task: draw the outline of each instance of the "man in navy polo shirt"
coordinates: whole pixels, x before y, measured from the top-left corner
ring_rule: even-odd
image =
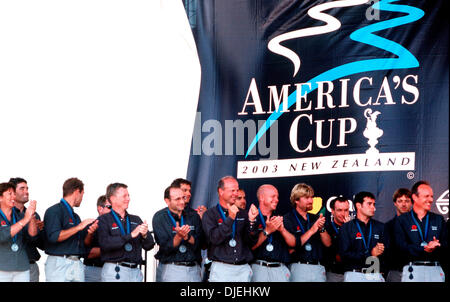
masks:
[[[313,208],[313,201],[314,191],[312,187],[303,183],[295,185],[291,192],[290,199],[293,209],[283,216],[283,222],[286,229],[295,236],[296,241],[295,248],[291,254],[291,263],[290,267],[291,275],[290,282],[326,282],[326,273],[325,268],[321,262],[324,256],[323,249],[331,245],[331,238],[324,227],[325,223],[325,218],[322,214],[318,215],[309,213]]]
[[[369,192],[360,192],[354,197],[354,202],[357,212],[356,218],[342,226],[338,236],[339,246],[339,253],[343,262],[345,271],[344,278],[344,282],[385,282],[381,273],[382,267],[382,256],[385,250],[384,224],[372,218],[375,212],[375,196]]]
[[[255,228],[255,223],[258,212],[256,206],[252,204],[249,211],[239,209],[235,204],[239,187],[237,180],[231,176],[226,176],[219,180],[218,186],[219,204],[213,207],[209,208],[203,216],[202,225],[208,245],[208,259],[213,261],[211,266],[209,278],[209,282],[249,282],[251,279],[252,271],[249,264],[253,258],[251,250],[258,238],[258,234]]]
[[[155,256],[159,261],[156,277],[157,282],[201,282],[201,245],[202,229],[200,216],[194,211],[185,212],[185,196],[180,188],[173,186],[169,186],[164,193],[164,200],[168,206],[155,213],[152,223],[156,242],[159,246],[159,250]]]
[[[84,192],[84,185],[82,181],[76,178],[70,178],[63,183],[63,197],[60,202],[47,209],[44,216],[45,234],[45,252],[48,256],[45,267],[46,282],[56,282],[73,281],[84,282],[84,267],[80,258],[85,256],[86,250],[85,251],[84,239],[87,233],[85,229],[89,224],[93,223],[96,219],[88,219],[81,221],[80,217],[73,210],[74,207],[79,207],[82,201]]]
[[[447,230],[443,216],[431,212],[431,208],[433,201],[433,190],[427,181],[419,181],[411,188],[413,203],[413,210],[398,217],[395,226],[395,235],[396,243],[405,256],[403,258],[405,262],[402,273],[402,282],[445,282],[445,277],[440,262],[444,256],[442,252],[447,246]]]
[[[101,254],[101,259],[104,263],[102,270],[102,282],[141,282],[143,279],[143,275],[140,269],[142,262],[142,249],[147,250],[151,250],[155,244],[153,238],[148,230],[148,224],[138,216],[129,214],[127,211],[130,200],[127,185],[120,183],[114,183],[107,186],[106,197],[113,207],[110,213],[103,215],[98,218],[98,235]]]
[[[296,242],[295,237],[284,228],[283,217],[273,215],[276,209],[279,201],[278,196],[278,190],[272,185],[266,184],[259,187],[257,191],[257,196],[259,204],[259,214],[257,217],[256,225],[258,226],[259,235],[258,242],[252,248],[255,259],[252,264],[253,275],[252,282],[289,282],[290,278],[290,272],[286,265],[290,260],[288,249],[289,247],[294,248]]]

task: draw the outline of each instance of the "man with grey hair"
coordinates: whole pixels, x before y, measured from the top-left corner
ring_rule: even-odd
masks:
[[[395,224],[395,241],[403,255],[404,266],[402,272],[402,282],[445,282],[445,275],[440,263],[446,255],[442,254],[448,246],[448,234],[444,219],[441,215],[431,212],[433,201],[433,190],[428,182],[424,181],[418,181],[413,186],[411,190],[412,194],[413,204],[412,210],[399,216]]]
[[[252,264],[253,275],[252,282],[289,282],[290,276],[290,272],[286,265],[289,261],[289,256],[288,247],[295,248],[295,237],[284,228],[283,217],[273,215],[277,207],[279,200],[278,190],[272,185],[268,184],[264,184],[257,189],[257,196],[259,204],[259,213],[256,223],[259,233],[258,242],[252,247],[255,258]]]
[[[226,176],[219,180],[218,187],[219,205],[209,208],[203,216],[202,223],[208,246],[208,258],[213,261],[211,266],[209,278],[209,282],[249,282],[251,279],[252,271],[249,263],[253,258],[250,247],[254,246],[258,237],[255,226],[256,217],[259,211],[253,203],[248,211],[239,209],[235,204],[239,187],[237,180],[231,176]]]
[[[327,247],[331,246],[331,238],[324,228],[325,222],[325,218],[322,214],[318,215],[309,213],[313,208],[313,201],[314,191],[312,187],[301,182],[293,187],[290,198],[293,209],[284,215],[284,224],[287,230],[294,235],[296,239],[295,248],[291,254],[291,262],[290,269],[292,282],[326,282],[326,272],[324,267],[320,262],[323,257],[323,246]]]

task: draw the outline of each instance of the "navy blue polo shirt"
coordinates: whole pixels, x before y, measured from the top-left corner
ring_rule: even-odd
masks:
[[[66,230],[74,227],[81,222],[80,217],[72,210],[75,220],[73,220],[67,209],[61,201],[47,209],[44,215],[44,221],[45,241],[44,245],[46,254],[59,256],[66,255],[77,255],[81,257],[85,257],[86,251],[84,243],[84,239],[87,233],[87,228],[75,234],[64,241],[58,243],[57,241],[62,230]]]
[[[339,254],[338,239],[339,232],[342,226],[337,225],[336,223],[332,221],[330,216],[331,219],[327,219],[325,224],[325,228],[327,232],[331,237],[332,243],[330,247],[324,247],[324,264],[327,270],[338,274],[342,274],[345,272],[342,260]]]
[[[395,237],[396,243],[404,255],[402,264],[405,265],[412,261],[440,261],[442,256],[442,250],[446,248],[448,243],[447,232],[444,219],[441,215],[436,214],[432,212],[428,212],[426,216],[420,221],[415,213],[412,209],[410,212],[403,214],[397,218],[394,228],[395,228]],[[419,228],[420,228],[424,237],[427,229],[425,229],[427,216],[428,216],[428,233],[426,238],[423,239],[428,243],[435,237],[439,240],[441,246],[436,248],[432,253],[427,253],[421,245],[422,239],[420,235]]]
[[[339,246],[339,254],[343,262],[345,271],[350,271],[354,269],[360,269],[369,267],[373,263],[367,264],[365,263],[367,258],[371,256],[372,249],[379,243],[383,243],[385,246],[385,252],[379,257],[381,268],[379,269],[383,270],[384,253],[388,250],[388,245],[385,240],[384,232],[385,228],[383,223],[373,219],[370,219],[366,226],[363,222],[356,218],[351,221],[344,224],[341,228],[338,236]],[[372,223],[372,234],[369,241],[370,225]],[[362,236],[364,236],[368,249],[365,248]],[[361,231],[357,228],[358,223]]]
[[[288,250],[288,246],[283,236],[279,231],[275,231],[269,235],[263,243],[257,248],[253,250],[254,258],[258,260],[262,260],[270,262],[281,262],[286,264],[290,262],[290,256]],[[260,217],[258,214],[256,222],[257,229],[259,234],[265,229]],[[273,250],[269,252],[266,248],[270,241],[269,237],[273,238],[272,239],[271,243],[273,246]],[[264,222],[268,218],[263,215]]]
[[[224,221],[216,205],[209,209],[203,214],[202,225],[205,235],[208,247],[208,259],[215,261],[219,261],[229,263],[248,263],[254,258],[250,248],[256,244],[258,237],[256,230],[255,224],[250,224],[248,218],[248,214],[247,210],[239,210],[234,221],[228,216],[228,212],[226,209],[222,208],[226,217]],[[235,234],[236,246],[232,247],[228,244],[232,237],[232,227],[235,220],[236,222],[236,232]]]
[[[285,228],[292,234],[296,237],[296,244],[295,251],[291,255],[290,259],[291,263],[296,262],[317,262],[322,260],[323,256],[323,243],[322,243],[319,231],[312,235],[306,243],[302,247],[301,242],[301,236],[304,234],[303,229],[306,233],[309,230],[319,217],[319,215],[312,214],[308,213],[309,223],[302,216],[294,209],[284,215],[283,220]],[[311,245],[311,251],[306,250],[307,243]],[[299,220],[302,225],[301,227],[298,222]]]
[[[168,207],[167,207],[155,213],[152,222],[154,234],[156,242],[159,246],[159,249],[155,257],[163,263],[174,262],[196,262],[200,264],[202,259],[201,257],[202,229],[201,221],[199,215],[194,211],[182,212],[183,221],[184,225],[189,225],[191,229],[189,233],[194,239],[194,245],[183,241],[176,247],[173,246],[173,239],[176,234],[173,223],[169,216]],[[181,218],[171,212],[170,213],[175,222],[179,222],[181,227]],[[182,244],[186,247],[186,250],[183,254],[179,249]]]
[[[401,271],[404,264],[404,254],[398,246],[396,242],[395,228],[395,224],[397,220],[398,216],[397,215],[394,217],[385,224],[385,232],[386,240],[389,245],[389,250],[386,254],[386,264],[388,270],[394,270]]]
[[[130,224],[130,234],[122,234],[119,226],[114,218],[111,209],[110,213],[102,215],[98,218],[98,229],[97,229],[101,254],[101,261],[106,262],[129,262],[138,264],[142,264],[142,249],[147,250],[151,250],[155,244],[154,240],[149,231],[145,239],[139,234],[136,238],[132,238],[131,233],[137,226],[143,223],[139,216],[128,214],[126,211],[124,219],[120,215],[116,214],[126,233],[127,227],[127,217],[129,218]],[[125,246],[128,242],[132,245],[132,251],[125,251]]]

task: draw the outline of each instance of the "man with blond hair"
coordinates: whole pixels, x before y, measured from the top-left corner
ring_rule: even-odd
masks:
[[[323,257],[323,246],[329,247],[331,244],[331,238],[324,228],[325,222],[325,218],[322,214],[318,215],[309,213],[313,208],[313,201],[314,191],[312,187],[303,183],[294,186],[291,192],[290,200],[293,207],[283,218],[285,227],[289,232],[295,236],[296,241],[294,250],[291,250],[291,263],[290,267],[291,275],[291,281],[296,282],[326,282],[326,272],[324,267],[320,262]]]

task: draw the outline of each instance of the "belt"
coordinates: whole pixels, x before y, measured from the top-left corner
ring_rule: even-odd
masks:
[[[78,255],[50,255],[53,256],[62,257],[67,259],[76,261],[80,260],[80,256]]]
[[[437,261],[414,261],[409,265],[413,264],[411,265],[418,266],[440,266],[440,263]]]
[[[294,263],[301,264],[316,265],[320,265],[320,262],[318,261],[307,261],[305,262],[299,261]]]
[[[89,264],[85,264],[86,266],[97,267],[102,268],[103,266],[103,264],[100,264],[93,263]]]
[[[29,264],[34,264],[37,262],[35,260],[31,260],[30,259]]]
[[[353,272],[365,273],[366,271],[366,269],[364,268],[361,268],[357,269],[352,269],[352,273]]]
[[[170,264],[180,266],[188,266],[190,267],[195,266],[198,264],[195,262],[167,262],[162,264]]]
[[[138,264],[134,263],[124,262],[120,262],[115,264],[126,267],[131,268],[133,269],[138,267]]]
[[[282,264],[279,262],[269,262],[262,260],[257,260],[253,262],[253,264],[262,265],[262,266],[271,267],[280,267]]]
[[[248,262],[247,261],[231,262],[220,261],[214,260],[214,261],[227,264],[234,265],[241,265],[248,264]]]

